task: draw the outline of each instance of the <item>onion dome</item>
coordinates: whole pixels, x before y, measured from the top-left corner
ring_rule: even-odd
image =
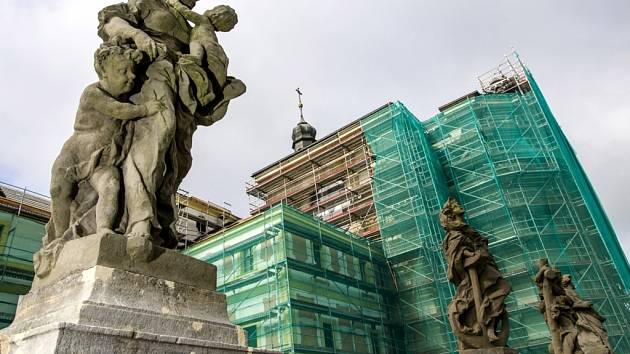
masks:
[[[296,152],[301,150],[307,147],[312,144],[316,141],[316,129],[302,118],[301,118],[299,123],[293,128],[292,135],[292,147]]]

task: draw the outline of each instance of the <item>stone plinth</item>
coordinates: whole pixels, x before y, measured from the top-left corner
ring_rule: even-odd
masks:
[[[42,279],[36,279],[30,292],[22,298],[18,306],[14,323],[0,332],[1,353],[187,353],[244,353],[253,351],[247,347],[243,331],[228,321],[226,296],[216,292],[216,270],[214,266],[170,250],[154,247],[149,262],[136,262],[126,254],[126,238],[119,235],[98,236],[94,235],[66,243],[49,275]]]
[[[458,353],[461,354],[517,354],[519,353],[515,350],[511,348],[499,347],[493,347],[495,348],[473,349],[459,350]]]

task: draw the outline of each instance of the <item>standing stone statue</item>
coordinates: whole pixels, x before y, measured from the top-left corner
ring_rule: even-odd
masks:
[[[52,214],[43,243],[45,247],[35,255],[36,274],[42,278],[50,272],[64,243],[90,235],[112,233],[126,235],[128,252],[136,258],[147,258],[151,244],[172,249],[177,245],[175,227],[176,218],[175,193],[192,165],[191,151],[193,134],[199,125],[208,126],[222,119],[231,100],[245,92],[245,85],[239,80],[228,75],[228,59],[215,33],[231,31],[238,21],[236,13],[230,6],[220,5],[202,15],[192,12],[197,0],[128,0],[128,2],[106,7],[98,13],[98,34],[104,41],[95,55],[95,68],[100,80],[86,89],[81,99],[75,122],[75,132],[64,146],[53,167],[51,185]]]
[[[457,286],[456,293],[448,308],[448,315],[450,324],[457,339],[460,353],[517,353],[506,347],[509,331],[508,313],[504,303],[506,296],[511,292],[511,287],[499,272],[498,267],[488,249],[488,240],[467,224],[464,219],[464,210],[455,199],[449,198],[442,209],[440,215],[440,222],[447,233],[443,243],[443,249],[448,266],[448,279]]]
[[[74,122],[74,133],[66,142],[53,166],[51,184],[52,213],[41,250],[34,255],[35,277],[30,292],[20,299],[12,325],[0,331],[0,353],[36,353],[41,354],[74,353],[218,353],[271,353],[246,347],[245,333],[228,320],[226,296],[216,291],[216,267],[172,250],[177,244],[174,227],[177,215],[174,200],[179,185],[191,167],[192,136],[198,125],[208,126],[223,118],[230,101],[245,92],[245,84],[227,74],[228,59],[219,43],[216,32],[228,32],[238,23],[235,11],[227,6],[219,6],[200,15],[192,12],[197,0],[129,0],[125,3],[108,6],[98,13],[98,34],[103,40],[94,57],[94,66],[99,79],[84,90]]]
[[[565,354],[582,353],[577,344],[577,332],[576,323],[577,317],[572,308],[573,303],[572,299],[568,297],[562,285],[560,271],[550,267],[547,259],[541,259],[539,262],[539,270],[534,280],[540,291],[539,294],[540,298],[539,309],[548,325],[550,331],[552,342],[549,347],[550,354]]]
[[[591,303],[580,298],[577,293],[569,275],[561,275],[560,271],[551,267],[546,259],[540,259],[539,264],[539,271],[534,280],[540,291],[540,302],[539,307],[548,325],[552,340],[548,350],[552,354],[613,354],[612,348],[609,343],[606,331],[603,327],[604,318],[595,311]]]
[[[578,333],[577,337],[577,341],[580,347],[585,354],[609,354],[614,353],[608,339],[608,335],[603,326],[605,319],[593,308],[593,304],[580,298],[576,291],[575,287],[572,282],[571,276],[565,274],[562,278],[562,285],[566,294],[573,302],[573,309],[577,316],[576,324]]]

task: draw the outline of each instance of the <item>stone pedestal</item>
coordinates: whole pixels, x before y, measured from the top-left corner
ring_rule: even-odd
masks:
[[[517,354],[519,353],[515,350],[511,348],[497,347],[493,347],[495,348],[473,349],[459,350],[458,353],[461,354]]]
[[[36,278],[30,292],[22,298],[18,306],[14,323],[0,332],[0,353],[39,353],[187,353],[276,353],[247,348],[244,332],[228,320],[225,296],[216,292],[216,267],[173,251],[153,246],[149,262],[135,261],[126,253],[126,237],[111,234],[103,236],[91,236],[69,242],[64,245],[50,274],[42,279]]]

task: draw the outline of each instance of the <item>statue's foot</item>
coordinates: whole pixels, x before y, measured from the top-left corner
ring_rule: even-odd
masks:
[[[96,235],[100,237],[103,236],[108,235],[115,234],[117,233],[108,228],[100,228],[96,230]]]
[[[490,343],[494,343],[498,341],[499,339],[496,335],[494,330],[490,328],[487,331],[487,336]]]
[[[126,249],[129,256],[135,261],[140,261],[147,262],[151,255],[153,247],[152,243],[150,240],[150,234],[142,233],[128,233],[127,238]]]

